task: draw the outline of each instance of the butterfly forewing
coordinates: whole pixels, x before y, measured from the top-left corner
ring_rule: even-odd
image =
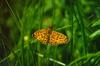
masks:
[[[55,31],[51,31],[53,32],[51,33],[49,43],[53,45],[55,45],[64,44],[68,41],[67,36],[66,36],[63,34]]]
[[[34,38],[35,38],[41,42],[42,44],[46,44],[47,43],[48,35],[48,30],[46,29],[42,29],[37,31],[34,33]]]

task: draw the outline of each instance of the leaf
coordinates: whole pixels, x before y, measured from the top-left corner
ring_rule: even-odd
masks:
[[[97,21],[91,25],[91,27],[100,26],[100,20]]]
[[[94,38],[99,35],[100,35],[100,29],[96,31],[89,36],[92,40]]]

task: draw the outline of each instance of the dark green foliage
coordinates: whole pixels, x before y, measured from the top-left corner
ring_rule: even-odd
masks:
[[[1,0],[0,3],[0,66],[68,66],[99,66],[100,64],[100,47],[99,49],[100,43],[100,2],[96,0],[95,1],[93,0],[85,1],[87,0],[23,0],[25,1],[17,0]],[[39,29],[48,28],[52,26],[53,30],[58,31],[67,35],[70,40],[69,40],[68,44],[57,46],[44,45],[40,43],[32,37],[32,34]]]

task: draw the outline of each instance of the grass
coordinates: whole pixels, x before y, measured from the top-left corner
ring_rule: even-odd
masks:
[[[29,0],[30,1],[25,0],[25,5],[24,3],[22,7],[20,1],[21,0],[16,1],[16,4],[11,3],[8,3],[11,1],[5,0],[5,2],[9,11],[11,14],[8,19],[7,22],[9,23],[8,26],[10,27],[11,33],[9,37],[13,36],[12,37],[13,41],[9,41],[11,42],[15,42],[12,44],[15,44],[13,48],[11,49],[8,48],[11,48],[7,46],[7,48],[10,50],[9,53],[7,53],[5,45],[6,45],[6,41],[4,41],[1,37],[0,40],[1,45],[3,45],[5,51],[5,56],[2,60],[0,57],[0,65],[2,66],[6,65],[7,66],[91,66],[89,65],[96,66],[94,65],[99,66],[100,64],[100,52],[97,46],[99,46],[98,37],[100,37],[100,30],[98,26],[100,25],[99,15],[98,15],[93,23],[91,19],[91,23],[89,23],[89,19],[86,18],[87,16],[88,11],[93,11],[91,10],[85,11],[86,8],[83,9],[84,6],[90,7],[88,8],[91,9],[93,8],[91,6],[86,4],[89,1],[74,1],[66,0],[61,1],[57,0],[56,1],[50,0],[43,0],[45,1],[39,0],[38,1],[36,0],[33,1]],[[53,30],[63,33],[68,36],[69,40],[70,39],[68,43],[66,45],[58,46],[44,45],[32,37],[33,32],[43,28],[47,28],[49,27],[52,26],[53,28]],[[97,11],[100,9],[93,9]],[[93,5],[97,4],[95,3],[95,1]],[[15,5],[13,6],[11,6],[11,4]],[[91,28],[92,29],[87,29],[87,28]],[[98,11],[97,14],[99,14]],[[14,31],[15,28],[15,33]],[[5,35],[4,33],[3,35]]]

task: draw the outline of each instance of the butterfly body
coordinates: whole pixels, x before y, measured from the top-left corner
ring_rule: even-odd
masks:
[[[43,44],[57,45],[66,44],[68,41],[68,37],[63,34],[59,32],[53,31],[52,30],[48,28],[49,29],[43,29],[36,31],[33,35],[34,39],[35,38]]]

